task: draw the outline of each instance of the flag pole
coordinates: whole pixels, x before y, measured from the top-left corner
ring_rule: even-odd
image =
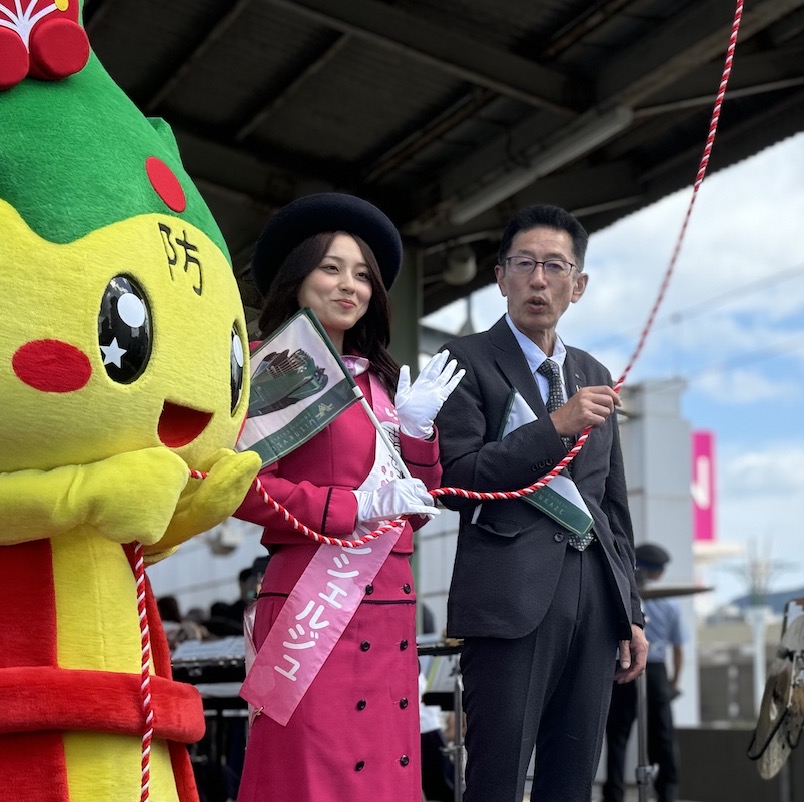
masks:
[[[403,459],[390,440],[371,407],[357,384],[354,384],[352,388],[356,397],[375,428],[381,440],[388,450],[392,458],[400,470],[404,478],[409,479],[413,479]]]

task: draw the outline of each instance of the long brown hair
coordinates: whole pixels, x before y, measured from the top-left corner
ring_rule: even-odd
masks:
[[[262,336],[267,336],[278,328],[299,310],[297,298],[302,281],[322,262],[336,234],[346,234],[356,241],[368,268],[372,292],[367,311],[359,321],[344,334],[344,353],[360,354],[370,360],[372,369],[378,376],[392,398],[395,392],[400,368],[387,351],[390,338],[390,304],[387,292],[383,284],[377,261],[368,245],[360,238],[348,232],[321,232],[306,239],[290,252],[281,265],[263,300],[263,305],[259,320],[259,326]]]

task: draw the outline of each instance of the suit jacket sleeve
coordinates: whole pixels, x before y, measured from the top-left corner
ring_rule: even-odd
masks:
[[[612,532],[630,584],[631,609],[631,619],[634,624],[644,627],[644,618],[635,577],[634,539],[632,523],[628,505],[624,466],[620,442],[619,427],[614,419],[614,437],[611,453],[610,471],[606,484],[606,490],[601,508],[608,518]]]

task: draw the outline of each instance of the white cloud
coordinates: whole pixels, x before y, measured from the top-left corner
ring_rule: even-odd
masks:
[[[746,557],[729,561],[713,574],[716,587],[715,600],[720,603],[747,591],[746,580],[740,578],[739,571],[744,572],[751,557],[769,560],[781,568],[772,577],[771,590],[800,587],[804,582],[804,569],[801,556],[804,552],[804,529],[799,525],[804,517],[804,441],[791,444],[783,440],[766,437],[765,444],[752,450],[741,451],[732,444],[726,444],[718,458],[718,486],[717,515],[719,539],[727,542],[744,544]]]
[[[786,394],[796,392],[799,386],[781,376],[776,379],[767,379],[758,370],[739,369],[728,372],[715,371],[706,373],[696,384],[696,388],[710,400],[725,405],[741,405],[767,402],[769,404]]]
[[[752,450],[740,451],[731,446],[721,447],[722,456],[719,461],[723,495],[734,499],[745,498],[762,494],[782,502],[782,506],[788,509],[797,508],[804,514],[804,443],[793,443],[768,437],[766,446]],[[774,516],[768,508],[763,513],[772,526]]]

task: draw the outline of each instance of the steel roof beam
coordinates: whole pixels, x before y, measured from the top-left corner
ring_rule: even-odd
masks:
[[[320,24],[366,40],[432,66],[459,79],[490,89],[538,108],[547,108],[565,115],[574,115],[576,110],[572,106],[573,87],[569,78],[557,71],[542,67],[530,60],[480,42],[473,38],[433,25],[405,12],[371,0],[261,0],[289,12],[303,15]]]
[[[420,229],[415,221],[403,228],[403,234],[418,238],[423,247],[430,248],[437,243],[456,241],[478,231],[500,230],[511,210],[548,199],[567,208],[590,208],[640,195],[642,190],[638,178],[638,172],[629,162],[627,158],[591,167],[587,166],[574,168],[540,179],[538,183],[512,197],[509,210],[503,218],[493,209],[486,211],[472,220],[459,226],[443,221],[429,229]]]
[[[748,141],[759,131],[764,133],[771,125],[776,132],[778,141],[799,131],[800,114],[804,104],[804,92],[789,92],[764,108],[761,115],[756,114],[719,129],[713,156],[717,168],[733,163],[757,152],[758,148]],[[677,178],[681,169],[689,165],[695,167],[700,159],[702,147],[701,142],[688,145],[642,173],[641,180],[653,200],[677,190]],[[684,184],[692,185],[694,178],[691,170]]]
[[[143,104],[143,109],[149,114],[154,112],[159,105],[179,84],[189,72],[206,54],[210,48],[214,44],[224,35],[250,4],[253,0],[238,0],[221,18],[190,54],[172,73],[160,86],[159,90]]]
[[[292,79],[281,92],[263,103],[261,109],[240,126],[234,137],[235,142],[241,142],[270,118],[273,113],[291,99],[338,54],[339,54],[350,40],[350,35],[342,34]]]
[[[599,99],[634,106],[686,74],[716,58],[725,56],[731,20],[724,17],[724,4],[718,0],[701,0],[689,6],[684,12],[672,16],[657,30],[641,39],[633,46],[608,60],[597,79],[597,95]],[[804,0],[757,0],[745,7],[739,37],[742,42],[804,5]]]

